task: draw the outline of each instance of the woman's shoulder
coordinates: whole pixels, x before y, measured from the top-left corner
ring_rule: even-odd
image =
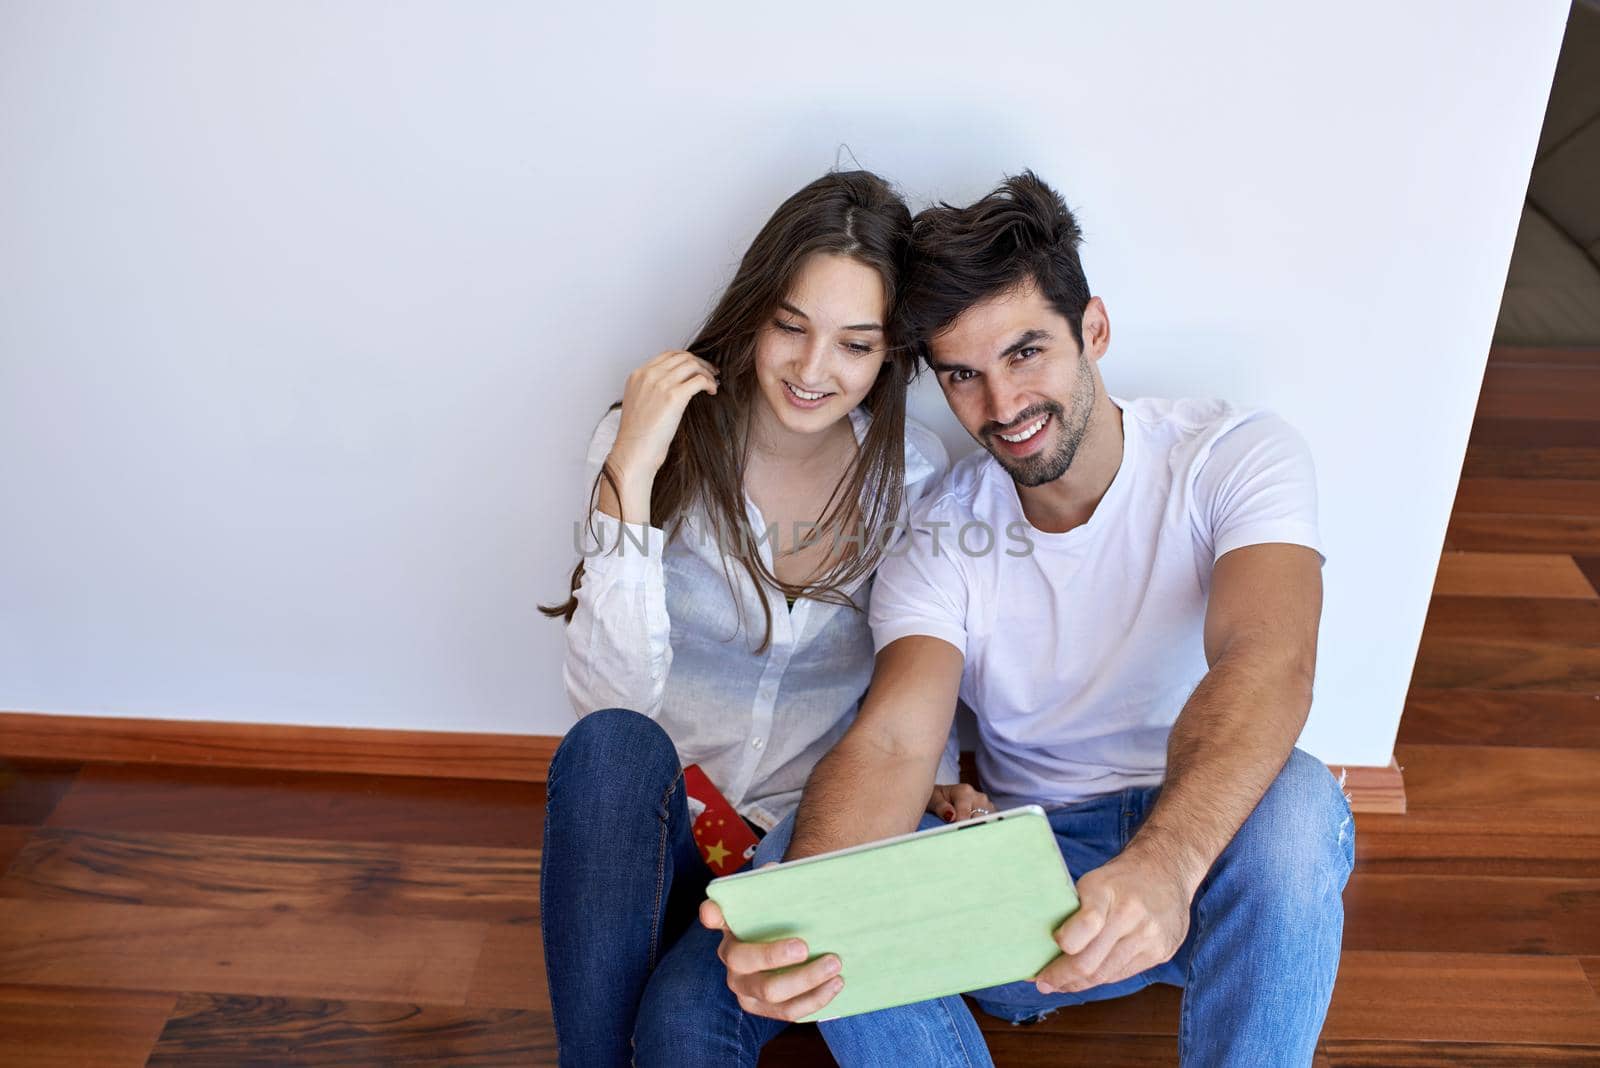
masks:
[[[908,415],[905,420],[905,479],[906,499],[913,504],[920,502],[943,479],[950,466],[948,453],[941,439],[926,425]]]

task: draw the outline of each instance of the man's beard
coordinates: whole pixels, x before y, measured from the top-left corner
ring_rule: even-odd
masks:
[[[1008,457],[987,443],[990,452],[1020,487],[1035,487],[1057,480],[1068,470],[1085,435],[1094,406],[1095,394],[1092,371],[1085,354],[1080,351],[1078,375],[1068,410],[1056,402],[1047,402],[1026,410],[1014,423],[1024,425],[1048,413],[1060,429],[1056,447],[1021,459]]]

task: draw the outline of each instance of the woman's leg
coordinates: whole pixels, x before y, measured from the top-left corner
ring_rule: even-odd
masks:
[[[665,1058],[656,1062],[642,1057],[647,1043],[640,1037],[641,1068],[668,1063],[687,1065],[755,1065],[760,1046],[784,1028],[784,1023],[742,1013],[726,984],[726,971],[715,954],[720,935],[692,928],[653,977],[640,1014],[640,1028],[652,1027],[652,1044]],[[819,1023],[819,1028],[840,1068],[905,1064],[942,1068],[993,1065],[987,1047],[971,1013],[958,994],[905,1006]],[[763,838],[751,863],[755,867],[782,860],[793,831],[792,814]],[[945,826],[941,819],[927,814],[919,829]],[[692,993],[708,1008],[690,1009]],[[671,1026],[659,1026],[653,1021],[669,1021]]]
[[[638,1068],[754,1068],[764,1044],[783,1030],[787,1023],[744,1013],[727,984],[727,971],[717,954],[721,934],[702,927],[696,919],[672,947],[651,976],[636,1018],[635,1046]],[[760,841],[750,867],[781,860],[792,828],[792,817],[781,822]]]
[[[593,1068],[630,1065],[632,1059],[631,1036],[645,986],[662,955],[692,921],[710,875],[693,842],[678,754],[662,728],[641,714],[613,708],[586,715],[568,732],[552,761],[547,778],[547,803],[541,874],[541,927],[560,1064]]]

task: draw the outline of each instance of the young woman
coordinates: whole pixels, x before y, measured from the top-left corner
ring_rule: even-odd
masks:
[[[639,1016],[651,975],[694,922],[710,873],[694,842],[681,768],[697,763],[758,836],[793,810],[812,767],[843,733],[869,683],[874,653],[865,611],[872,572],[906,511],[947,466],[945,453],[934,434],[904,416],[914,357],[893,343],[891,313],[909,242],[910,211],[883,180],[860,171],[825,175],[788,198],[764,225],[689,350],[663,352],[629,374],[621,402],[601,421],[588,450],[588,471],[594,486],[568,602],[545,610],[566,619],[564,682],[579,717],[550,766],[540,892],[544,949],[561,1065],[683,1064],[671,1033],[694,1013],[693,1028],[725,1027],[746,1061],[781,1023],[742,1015],[721,974],[710,974],[674,1021]],[[985,802],[969,787],[936,787],[929,808],[956,817]],[[953,738],[937,781],[957,782]]]

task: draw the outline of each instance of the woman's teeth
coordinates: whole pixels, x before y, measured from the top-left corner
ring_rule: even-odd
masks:
[[[1049,416],[1047,415],[1016,435],[998,434],[1002,439],[1011,443],[1019,443],[1028,440],[1040,431],[1048,420]]]
[[[802,390],[785,381],[785,385],[787,389],[800,399],[807,401],[815,401],[832,394],[820,391],[815,393]]]

